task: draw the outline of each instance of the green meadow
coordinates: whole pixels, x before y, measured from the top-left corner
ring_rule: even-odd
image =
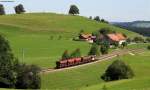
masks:
[[[62,53],[67,49],[70,53],[77,48],[80,48],[82,55],[87,55],[88,52],[91,46],[89,43],[80,41],[74,41],[71,39],[78,36],[79,31],[83,30],[87,33],[91,33],[97,31],[102,28],[108,28],[112,30],[126,34],[128,37],[132,38],[136,36],[141,36],[138,34],[124,29],[118,28],[109,24],[101,23],[91,20],[85,17],[79,16],[74,16],[58,14],[50,13],[30,13],[28,14],[14,15],[10,15],[0,16],[0,34],[7,38],[11,46],[15,56],[21,61],[19,62],[24,62],[28,64],[34,64],[39,66],[42,68],[51,68],[55,67],[55,62],[61,58]],[[133,79],[110,82],[107,83],[101,80],[100,77],[104,72],[107,67],[115,60],[118,59],[117,57],[109,61],[106,61],[78,68],[56,72],[44,74],[41,75],[42,79],[42,89],[55,90],[101,90],[104,85],[110,90],[130,90],[134,89],[139,90],[144,89],[148,90],[150,87],[150,77],[149,79],[150,73],[149,71],[150,67],[150,52],[145,50],[145,53],[132,55],[128,54],[119,58],[123,60],[131,66],[135,72],[135,76]],[[141,48],[141,47],[145,48],[148,44],[135,44],[127,46],[130,48]]]
[[[55,62],[60,59],[62,54],[65,50],[69,50],[69,53],[77,48],[81,48],[82,55],[86,55],[88,53],[90,46],[90,44],[85,42],[76,42],[72,40],[75,36],[76,38],[78,34],[81,30],[84,30],[86,34],[87,33],[91,33],[100,29],[101,28],[110,28],[110,29],[115,31],[124,33],[130,37],[134,37],[139,35],[138,34],[133,32],[128,31],[124,29],[118,28],[108,24],[103,23],[99,23],[95,21],[89,19],[85,17],[56,14],[50,13],[31,13],[27,14],[15,15],[10,15],[0,16],[0,34],[4,35],[8,40],[16,57],[22,62],[24,62],[28,64],[35,64],[43,68],[51,68],[55,67]]]
[[[42,77],[42,89],[59,90],[102,90],[103,86],[105,85],[108,89],[109,90],[149,90],[150,88],[150,70],[149,72],[150,66],[150,51],[146,51],[143,53],[139,54],[133,53],[136,55],[130,55],[130,54],[112,59],[111,61],[106,61],[95,64],[90,65],[74,69],[61,71],[59,72],[55,72],[47,74],[43,74]],[[131,66],[135,74],[135,76],[133,79],[116,81],[111,82],[107,82],[107,83],[102,80],[101,79],[100,77],[104,72],[108,66],[109,65],[116,59],[120,59],[124,61]]]

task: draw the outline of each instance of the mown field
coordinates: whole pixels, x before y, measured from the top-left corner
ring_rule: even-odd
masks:
[[[79,31],[83,29],[86,33],[91,33],[105,27],[118,32],[122,32],[129,36],[129,37],[133,37],[138,36],[138,34],[128,31],[124,29],[117,28],[113,26],[107,24],[101,23],[95,22],[97,21],[90,20],[84,17],[77,16],[61,15],[49,13],[32,13],[32,14],[12,15],[0,16],[0,34],[4,35],[9,41],[13,51],[16,57],[22,62],[24,62],[30,64],[35,64],[43,68],[51,68],[55,67],[55,62],[61,58],[61,54],[65,51],[63,50],[69,50],[69,52],[73,51],[74,49],[79,48],[81,49],[82,55],[86,55],[88,53],[90,46],[91,45],[85,42],[78,42],[72,41],[72,38],[77,36],[79,32]]]
[[[47,74],[43,74],[42,77],[42,89],[63,90],[102,90],[102,89],[104,85],[106,86],[108,90],[149,90],[150,88],[150,70],[149,72],[150,66],[150,51],[145,51],[144,53],[132,55],[128,54],[129,55],[122,56],[118,58],[115,58],[110,61],[106,61],[95,64],[89,65],[85,67],[75,68],[77,69],[66,70],[58,72],[55,72]],[[125,62],[129,64],[135,73],[135,77],[133,79],[116,81],[112,82],[107,82],[107,83],[100,79],[100,77],[104,72],[107,67],[116,59],[120,59],[125,61]]]

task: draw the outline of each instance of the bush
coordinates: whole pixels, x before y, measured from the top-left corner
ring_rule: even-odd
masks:
[[[121,60],[117,60],[115,61],[109,66],[105,72],[101,77],[104,81],[112,81],[116,80],[125,79],[133,78],[134,74],[131,68],[129,67],[131,66],[129,66],[122,61]]]
[[[150,45],[146,48],[149,50],[150,50]]]
[[[147,39],[146,37],[146,42],[150,43],[150,37],[148,37]]]
[[[141,37],[135,37],[133,40],[134,42],[139,43],[143,43],[144,41],[145,40]]]
[[[119,47],[119,43],[118,42],[114,42],[113,44],[115,47],[115,48]]]
[[[15,85],[17,89],[40,89],[41,85],[41,79],[39,74],[38,74],[40,70],[40,68],[34,65],[30,65],[20,64],[17,66],[17,71],[18,73],[16,85]]]
[[[123,42],[122,45],[123,48],[127,46],[128,45],[127,42]]]
[[[127,43],[131,43],[132,42],[131,38],[127,38],[126,42],[127,40]]]

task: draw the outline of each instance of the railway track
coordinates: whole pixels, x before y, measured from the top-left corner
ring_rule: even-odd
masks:
[[[45,69],[41,70],[41,72],[39,73],[43,74],[47,73],[56,72],[60,71],[67,70],[75,68],[77,68],[85,66],[92,64],[98,63],[104,61],[111,60],[113,58],[118,56],[118,57],[126,54],[133,53],[137,54],[142,53],[146,50],[144,49],[126,49],[122,50],[118,50],[106,55],[101,55],[103,56],[96,57],[96,61],[92,62],[79,65],[70,67],[69,67],[58,69],[49,68],[51,69]]]

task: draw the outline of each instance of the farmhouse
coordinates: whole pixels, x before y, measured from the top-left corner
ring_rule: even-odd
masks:
[[[107,41],[111,44],[113,44],[117,42],[118,43],[121,45],[123,42],[126,42],[126,38],[123,34],[119,33],[110,33],[112,34],[100,35],[99,35],[98,39],[101,41]]]
[[[82,34],[79,36],[80,40],[89,41],[87,42],[93,43],[93,40],[97,37],[93,36],[91,35],[93,34]]]
[[[108,40],[111,44],[116,42],[120,44],[120,45],[124,42],[126,42],[126,38],[123,34],[119,33],[114,33],[116,34],[107,34]]]

